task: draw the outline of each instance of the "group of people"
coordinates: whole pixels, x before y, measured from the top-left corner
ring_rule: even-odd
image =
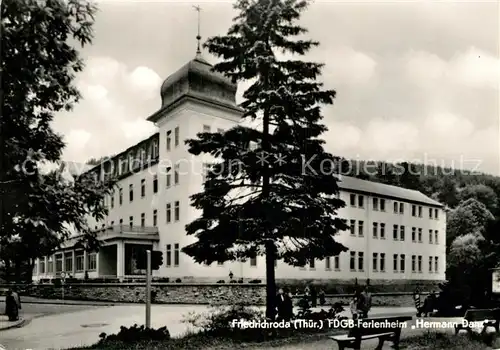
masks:
[[[417,311],[417,317],[426,316],[428,316],[433,313],[436,305],[437,297],[437,296],[435,292],[431,292],[425,299],[423,305],[421,302],[421,293],[419,288],[418,289],[418,286],[414,292],[413,297]]]
[[[21,301],[18,293],[13,289],[9,289],[7,292],[5,302],[5,313],[8,317],[9,321],[17,321],[19,318],[19,311],[21,308]]]
[[[367,318],[372,305],[372,297],[370,292],[368,286],[363,286],[361,290],[357,290],[350,304],[350,309],[352,316],[354,320]]]

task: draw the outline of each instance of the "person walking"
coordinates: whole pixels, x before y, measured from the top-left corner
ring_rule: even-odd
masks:
[[[367,318],[372,304],[372,297],[370,292],[369,291],[368,286],[364,286],[358,300],[358,311],[359,309],[360,318]]]
[[[315,308],[316,306],[317,308],[317,292],[314,286],[312,285],[310,286],[311,302],[311,307]]]
[[[279,291],[277,298],[277,311],[278,315],[277,316],[278,320],[283,320],[288,321],[292,318],[293,314],[293,304],[289,291],[285,288],[280,288]]]
[[[8,320],[12,322],[13,321],[17,321],[19,318],[19,312],[18,303],[15,296],[13,294],[13,290],[9,289],[6,295],[6,299],[5,304],[6,306],[5,313],[8,317]]]
[[[417,312],[417,317],[421,317],[422,313],[421,297],[421,293],[419,288],[418,285],[414,292],[413,297],[415,305]]]
[[[357,292],[352,299],[349,305],[351,314],[352,314],[352,318],[354,321],[358,320],[359,316],[358,308],[358,297]]]

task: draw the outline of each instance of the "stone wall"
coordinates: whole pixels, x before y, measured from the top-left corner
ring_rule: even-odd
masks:
[[[154,297],[154,303],[165,304],[201,304],[226,305],[241,302],[253,305],[265,305],[265,285],[259,284],[197,284],[153,283],[152,290]],[[83,284],[65,285],[64,290],[65,300],[83,300],[131,303],[143,303],[145,299],[145,289],[144,284],[134,283],[122,283],[118,284]],[[373,293],[373,306],[413,306],[413,301],[411,293],[400,293]],[[41,284],[23,288],[22,295],[51,299],[62,299],[62,288],[49,284]],[[346,294],[327,295],[326,301],[328,306],[338,301],[344,304],[349,304],[351,296]]]

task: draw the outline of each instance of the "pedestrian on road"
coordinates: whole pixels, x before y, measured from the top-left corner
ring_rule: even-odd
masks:
[[[321,289],[318,295],[319,299],[319,302],[321,306],[325,305],[326,302],[325,293],[323,289]]]
[[[418,285],[414,292],[414,294],[413,296],[415,305],[417,312],[417,317],[420,317],[422,313],[421,297],[421,293],[419,288]]]
[[[317,292],[314,286],[312,285],[311,284],[310,289],[311,303],[311,307],[313,307],[313,308],[317,307]]]
[[[363,288],[358,300],[358,308],[360,315],[361,318],[367,318],[372,304],[372,298],[371,294],[368,289],[368,286],[364,285]]]
[[[353,320],[355,321],[358,319],[359,313],[357,308],[358,304],[358,294],[356,293],[350,303],[350,305],[349,305]]]
[[[288,291],[289,290],[280,288],[279,293],[277,297],[277,302],[278,320],[283,320],[287,321],[290,320],[293,314],[293,304]]]
[[[19,318],[19,312],[18,303],[15,296],[14,297],[13,292],[10,288],[7,293],[6,298],[5,304],[6,306],[5,313],[8,317],[9,321],[17,321]]]

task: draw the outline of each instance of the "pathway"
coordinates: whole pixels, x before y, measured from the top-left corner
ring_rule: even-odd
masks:
[[[120,326],[130,326],[144,323],[145,311],[144,305],[119,305],[110,307],[100,307],[87,310],[46,316],[33,319],[31,323],[22,328],[6,330],[0,333],[1,344],[9,350],[24,349],[62,349],[80,346],[87,346],[96,343],[101,332],[111,334],[119,331]],[[152,305],[151,327],[158,328],[166,325],[172,336],[180,336],[193,329],[181,321],[190,312],[201,313],[209,311],[208,306],[198,305]],[[374,307],[370,315],[405,315],[414,313],[414,308]]]

